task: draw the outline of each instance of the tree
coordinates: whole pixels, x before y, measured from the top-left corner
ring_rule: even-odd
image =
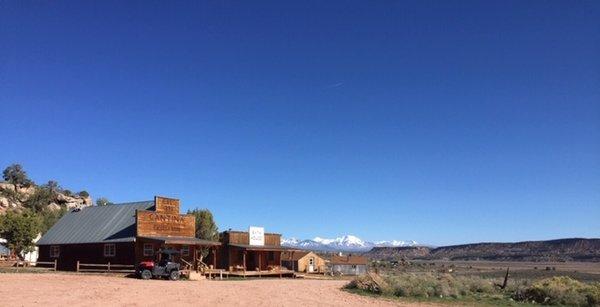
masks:
[[[23,187],[27,187],[32,185],[33,183],[27,176],[25,171],[20,164],[12,164],[6,168],[3,172],[3,178],[8,182],[14,185],[15,190],[16,192],[19,186]]]
[[[50,203],[55,202],[56,196],[48,186],[44,185],[36,189],[32,195],[28,197],[24,204],[28,208],[36,212],[40,212],[46,208]]]
[[[82,197],[86,198],[90,196],[88,192],[84,190],[79,192],[78,191],[78,195]]]
[[[39,232],[40,224],[39,218],[32,212],[27,210],[21,213],[17,213],[13,211],[9,211],[4,215],[0,217],[0,236],[7,240],[7,245],[15,254],[20,256],[22,252],[28,252],[33,250],[34,245],[33,241]]]
[[[196,229],[195,236],[200,239],[214,241],[218,241],[219,237],[218,227],[214,221],[213,215],[210,210],[206,209],[199,209],[197,208],[193,210],[188,210],[187,214],[194,215],[195,219]],[[208,254],[208,249],[202,249],[202,256],[204,259]]]
[[[96,200],[96,204],[97,206],[101,206],[112,205],[113,203],[106,198],[105,197],[101,197]]]
[[[47,208],[38,213],[40,220],[40,226],[39,231],[44,234],[63,216],[70,211],[66,207],[62,206],[59,210],[52,210]]]

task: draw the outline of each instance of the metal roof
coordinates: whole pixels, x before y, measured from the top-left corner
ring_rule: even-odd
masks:
[[[150,210],[154,205],[154,201],[139,202],[116,204],[111,205],[86,207],[78,211],[74,210],[66,214],[54,225],[50,229],[36,244],[40,245],[77,244],[88,243],[121,242],[129,242],[135,240],[136,233],[135,218],[136,210]]]

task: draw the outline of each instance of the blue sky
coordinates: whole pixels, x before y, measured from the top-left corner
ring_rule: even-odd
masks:
[[[216,1],[212,2],[88,1],[13,1],[0,3],[0,122],[2,126],[0,166],[20,162],[37,183],[53,179],[71,190],[87,189],[94,197],[104,196],[116,202],[151,199],[155,194],[181,198],[184,208],[203,207],[213,210],[220,228],[246,229],[248,225],[264,225],[267,230],[302,238],[353,234],[367,240],[406,239],[435,244],[599,236],[600,228],[600,3],[596,1],[301,1]]]

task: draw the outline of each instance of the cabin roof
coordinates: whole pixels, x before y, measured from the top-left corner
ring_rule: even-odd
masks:
[[[310,251],[301,251],[287,252],[286,250],[286,252],[282,254],[282,259],[285,261],[297,261],[301,259],[312,252]]]
[[[344,256],[337,255],[333,255],[330,262],[331,264],[335,264],[360,265],[366,265],[367,263],[367,258],[363,256],[353,255],[342,255]]]
[[[37,245],[50,245],[94,243],[129,242],[134,241],[136,234],[136,210],[148,210],[154,207],[154,201],[143,201],[141,202],[136,202],[99,206],[85,207],[80,210],[74,210],[64,215],[37,243]]]

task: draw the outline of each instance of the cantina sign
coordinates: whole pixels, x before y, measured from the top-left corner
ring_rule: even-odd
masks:
[[[188,215],[178,215],[168,214],[150,211],[137,211],[137,236],[170,236],[193,237],[195,236],[195,220],[194,216]]]

